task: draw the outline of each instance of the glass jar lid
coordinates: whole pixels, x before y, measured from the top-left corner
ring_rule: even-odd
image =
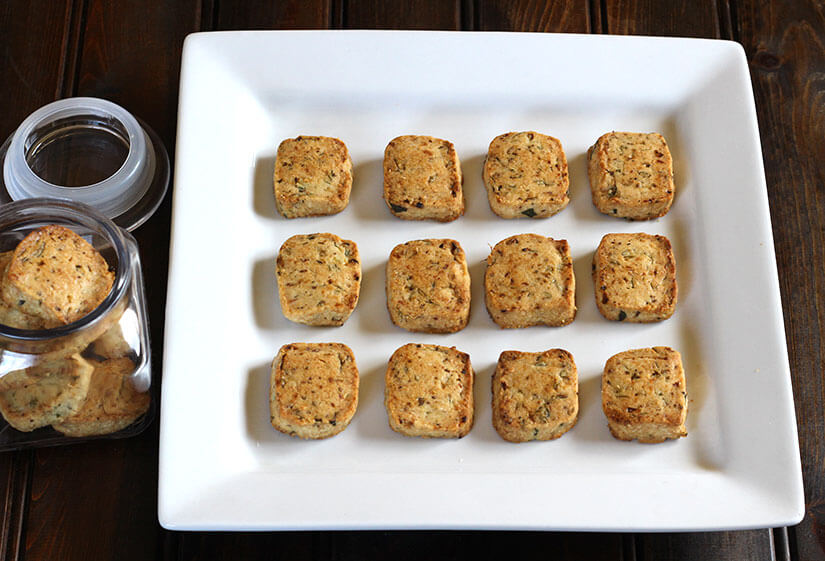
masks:
[[[125,229],[133,230],[147,220],[160,205],[169,183],[169,160],[163,143],[151,129],[117,104],[98,98],[79,97],[60,100],[42,107],[27,117],[0,149],[3,166],[0,182],[0,203],[42,197],[76,201],[90,205]]]

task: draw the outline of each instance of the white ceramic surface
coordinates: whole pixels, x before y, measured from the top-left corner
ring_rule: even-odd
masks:
[[[736,43],[710,40],[537,34],[410,32],[229,32],[191,35],[186,41],[182,66],[161,416],[159,520],[168,529],[487,528],[491,529],[686,530],[780,526],[802,519],[803,495],[794,411],[754,99],[744,53]],[[391,352],[406,342],[444,343],[469,353],[476,373],[476,422],[469,435],[457,441],[406,438],[389,430],[383,404],[383,374]],[[281,345],[297,341],[341,341],[353,349],[361,375],[360,405],[350,427],[326,441],[300,441],[272,430],[268,414],[268,366]],[[570,240],[577,279],[578,318],[567,327],[501,330],[490,320],[483,303],[484,260],[496,241],[526,231]],[[611,438],[600,405],[600,376],[605,360],[617,351],[666,344],[683,353],[689,395],[688,438],[654,446]],[[558,347],[573,353],[580,375],[580,418],[574,429],[557,441],[510,444],[499,438],[491,425],[490,378],[501,350],[535,351]],[[391,325],[384,302],[384,267],[391,248],[399,242],[430,237],[452,237],[462,244],[469,260],[473,297],[469,327],[453,335],[412,334]],[[285,320],[278,303],[273,263],[282,242],[292,234],[329,231],[358,243],[364,264],[360,304],[343,328],[308,328]],[[601,236],[610,232],[647,232],[668,235],[675,249],[680,294],[676,314],[666,322],[645,325],[610,322],[598,315],[589,266]],[[651,222],[627,222],[599,214],[591,204],[584,154],[597,137],[610,130],[663,132],[675,157],[677,196],[669,215]],[[571,204],[549,220],[501,220],[489,210],[480,170],[490,139],[511,130],[536,130],[560,138],[570,163]],[[465,175],[467,215],[451,223],[409,222],[392,217],[382,199],[382,155],[388,141],[400,134],[429,134],[455,142]],[[336,136],[348,143],[356,178],[349,207],[337,216],[286,221],[275,212],[271,180],[277,143],[300,134]]]

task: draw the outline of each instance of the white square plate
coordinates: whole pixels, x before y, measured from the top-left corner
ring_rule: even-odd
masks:
[[[534,34],[395,32],[231,32],[193,35],[186,39],[182,67],[161,419],[159,517],[163,527],[178,529],[482,528],[491,529],[688,530],[779,526],[798,522],[804,513],[800,461],[764,174],[751,85],[743,50],[735,43],[709,40]],[[390,353],[407,341],[452,345],[470,354],[476,374],[476,427],[461,441],[403,438],[389,429],[383,405],[383,376]],[[350,427],[326,441],[303,441],[275,432],[268,417],[269,363],[283,344],[298,341],[342,341],[354,350],[362,381],[359,408]],[[522,231],[569,239],[574,259],[579,313],[573,324],[560,328],[498,329],[483,304],[483,261],[497,241]],[[600,375],[607,358],[623,349],[669,345],[683,353],[689,397],[688,437],[654,446],[611,438],[600,406]],[[558,347],[573,353],[581,376],[579,424],[558,441],[511,444],[500,439],[491,425],[490,378],[501,350],[535,351]],[[391,249],[400,242],[431,237],[453,237],[464,246],[471,270],[473,301],[469,327],[453,335],[412,334],[392,326],[384,305],[384,266]],[[287,322],[280,311],[273,265],[279,246],[292,234],[331,231],[360,245],[364,273],[360,304],[343,328],[311,328]],[[675,246],[680,297],[675,315],[665,322],[644,325],[608,322],[597,312],[589,270],[593,252],[605,232],[639,232],[666,234]],[[586,148],[610,130],[661,131],[669,141],[675,160],[677,196],[670,214],[653,222],[628,222],[599,214],[591,204],[585,164]],[[489,210],[480,170],[490,139],[511,130],[536,130],[560,138],[570,162],[571,204],[549,220],[501,220]],[[452,223],[408,222],[391,216],[382,199],[382,155],[388,141],[400,134],[428,134],[453,141],[465,172],[466,215]],[[336,136],[347,142],[355,166],[351,205],[337,216],[286,221],[275,212],[271,181],[275,150],[281,140],[301,134]]]

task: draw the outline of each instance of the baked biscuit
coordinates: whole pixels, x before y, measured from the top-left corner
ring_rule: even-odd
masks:
[[[80,409],[61,422],[52,424],[54,429],[70,437],[82,437],[109,434],[119,431],[132,424],[149,409],[150,397],[149,392],[138,392],[130,379],[135,370],[135,365],[129,358],[123,357],[107,360],[102,362],[90,361],[94,369],[92,373],[87,395]]]
[[[359,375],[351,348],[339,343],[292,343],[282,347],[272,363],[270,390],[270,409],[272,426],[282,433],[306,439],[321,439],[333,436],[344,430],[350,422],[358,406]]]
[[[614,437],[621,440],[636,440],[647,443],[656,443],[687,436],[685,422],[688,408],[685,377],[680,354],[670,347],[655,347],[625,351],[613,356],[606,362],[601,387],[603,410],[607,418],[609,430]]]
[[[638,233],[634,234],[608,234],[603,237],[594,255],[592,269],[597,307],[604,317],[611,320],[646,323],[668,319],[674,312],[677,300],[677,287],[674,257],[669,239],[663,236]]]
[[[501,352],[492,381],[492,404],[494,428],[503,439],[512,442],[524,442],[532,440],[552,440],[560,437],[576,424],[578,411],[578,386],[577,369],[571,353],[561,349],[553,349],[536,353],[513,351]]]
[[[517,328],[537,325],[560,326],[572,322],[576,315],[575,296],[575,280],[569,246],[566,240],[555,240],[535,234],[521,234],[499,241],[488,256],[485,277],[485,301],[490,317],[502,328]]]
[[[105,359],[113,359],[131,356],[135,353],[130,344],[125,339],[120,324],[114,324],[113,326],[92,342],[89,346],[88,351],[98,357]]]
[[[112,287],[114,276],[104,258],[86,241],[68,228],[56,225],[49,225],[30,232],[16,247],[7,268],[2,286],[2,297],[6,304],[28,315],[40,318],[46,327],[53,327],[78,320],[96,308],[106,297]]]
[[[460,164],[455,148],[451,142],[433,137],[408,135],[395,138],[386,146],[383,165],[384,173],[384,199],[390,210],[397,217],[409,220],[433,220],[441,222],[448,222],[456,219],[464,213],[464,196],[462,186],[463,181]]]
[[[395,351],[389,361],[385,379],[385,404],[391,429],[406,436],[416,436],[432,438],[460,438],[466,435],[472,427],[474,418],[473,388],[474,375],[468,355],[455,349],[436,345],[406,344]]]
[[[67,358],[43,363],[25,369],[10,372],[0,377],[0,411],[7,422],[15,429],[26,432],[61,421],[80,410],[88,393],[93,366],[77,354]]]
[[[387,304],[391,319],[394,324],[410,331],[434,333],[452,333],[462,329],[468,324],[471,298],[470,278],[463,249],[454,239],[427,239],[407,242],[396,246],[392,251],[386,266],[386,286]]]
[[[560,141],[555,138],[532,131],[506,133],[495,138],[490,144],[483,168],[483,179],[492,211],[502,218],[549,217],[566,207],[569,202],[569,182],[567,161]]]
[[[352,164],[346,145],[340,139],[320,136],[301,136],[282,141],[277,152],[274,173],[274,191],[277,210],[286,218],[328,215],[339,213],[348,205],[353,181]]]
[[[671,155],[665,140],[659,133],[610,132],[600,137],[588,151],[588,171],[593,203],[600,212],[613,216],[634,220],[646,220],[664,216],[670,209],[674,196],[673,168]]]
[[[357,245],[328,232],[304,235],[295,235],[286,240],[280,249],[276,262],[276,269],[281,307],[286,318],[294,322],[316,326],[340,326],[348,319],[358,302],[361,277],[361,265]]]
[[[39,317],[26,314],[15,306],[7,304],[5,300],[0,297],[0,324],[19,329],[26,329],[37,330],[45,328],[45,322]],[[7,268],[13,255],[13,251],[0,253],[0,294],[2,294],[5,283],[5,276]]]

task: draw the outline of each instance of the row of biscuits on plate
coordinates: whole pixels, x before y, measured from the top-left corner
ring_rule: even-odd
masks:
[[[469,433],[474,423],[475,407],[473,395],[474,375],[469,356],[453,347],[410,343],[398,348],[389,360],[385,376],[384,402],[391,429],[403,435],[431,438],[461,438]],[[358,406],[359,376],[352,350],[342,343],[292,343],[282,347],[272,363],[270,385],[270,421],[274,428],[286,434],[307,439],[321,439],[336,435],[348,426]],[[502,439],[512,442],[558,439],[577,423],[579,409],[577,368],[572,355],[564,349],[551,349],[543,352],[504,351],[500,355],[491,381],[493,426]],[[655,443],[686,436],[687,397],[685,379],[680,354],[668,346],[629,350],[610,357],[606,362],[601,381],[602,407],[611,433],[616,439]]]
[[[533,234],[521,234],[506,238],[493,247],[486,261],[485,282],[485,303],[491,317],[501,328],[519,328],[537,325],[560,326],[571,323],[576,316],[575,277],[568,242]],[[389,315],[395,325],[413,332],[452,333],[462,330],[468,324],[471,300],[470,279],[464,251],[458,241],[447,239],[423,239],[399,244],[391,252],[386,265],[386,296]],[[362,272],[357,244],[328,232],[291,236],[281,247],[275,264],[282,312],[290,321],[317,326],[340,326],[347,320],[358,303]],[[674,313],[678,295],[675,260],[669,240],[662,235],[613,233],[603,237],[593,257],[592,270],[597,307],[604,317],[611,320],[643,323],[665,320]]]
[[[647,220],[665,215],[673,204],[674,190],[672,158],[665,139],[658,133],[611,132],[602,135],[588,151],[588,173],[593,203],[600,213],[633,220]],[[534,131],[504,133],[493,139],[486,155],[482,174],[491,210],[502,218],[545,218],[558,213],[569,204],[569,183],[567,159],[560,140]],[[384,199],[391,213],[400,219],[450,222],[464,214],[465,204],[461,166],[454,145],[448,141],[430,136],[404,135],[391,140],[385,149],[383,163],[383,185]],[[337,138],[318,136],[301,136],[282,141],[277,151],[274,172],[274,191],[276,208],[287,219],[340,213],[348,204],[353,181],[353,167],[347,146]]]

